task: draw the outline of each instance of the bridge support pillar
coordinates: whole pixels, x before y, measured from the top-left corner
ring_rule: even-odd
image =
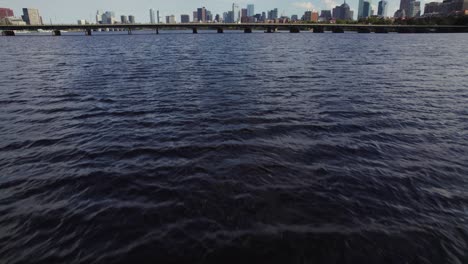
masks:
[[[313,27],[313,33],[324,33],[324,27]]]
[[[53,36],[61,36],[62,35],[60,30],[55,30],[52,32]]]
[[[290,33],[300,33],[300,29],[297,27],[291,27],[290,29]]]
[[[198,34],[198,32],[197,28],[193,28],[193,30],[192,28],[193,34]]]
[[[85,32],[86,37],[87,36],[91,36],[92,34],[92,30],[90,29],[86,29]]]
[[[270,27],[266,28],[265,34],[266,33],[273,33],[277,31],[277,29],[275,28]]]
[[[133,33],[132,34],[132,29],[129,28],[128,31],[128,35],[132,35]]]
[[[252,33],[252,28],[245,28],[244,31],[244,33]]]
[[[386,28],[375,28],[375,31],[373,32],[378,33],[388,33],[388,29]]]
[[[217,31],[217,33],[221,33],[219,34],[223,33],[224,33],[224,32],[223,28],[218,28]]]
[[[159,28],[156,28],[155,33],[158,34],[159,34]]]
[[[333,29],[332,27],[332,32],[335,33],[344,33],[344,29],[339,27],[334,27]]]
[[[14,36],[16,35],[14,31],[6,30],[7,31],[2,31],[2,34],[0,35],[5,36]]]
[[[359,33],[371,33],[371,30],[369,28],[365,28],[361,27],[362,28],[358,28],[357,31]]]

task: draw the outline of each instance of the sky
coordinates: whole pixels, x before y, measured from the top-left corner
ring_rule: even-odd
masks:
[[[0,0],[0,7],[5,7],[13,9],[16,16],[21,16],[23,7],[38,8],[41,15],[45,23],[64,23],[75,23],[79,19],[84,19],[95,22],[95,15],[97,10],[106,11],[114,11],[117,16],[124,15],[135,15],[137,23],[144,23],[149,22],[149,8],[160,10],[160,16],[175,15],[178,22],[181,14],[187,14],[191,17],[196,8],[204,6],[214,14],[212,15],[221,14],[231,9],[233,0],[173,0],[169,1],[165,0]],[[234,0],[241,8],[245,8],[247,4],[255,4],[255,13],[265,12],[274,8],[278,8],[280,15],[290,16],[296,13],[300,18],[306,10],[315,10],[319,11],[325,9],[331,10],[334,6],[342,4],[342,0],[312,0],[308,1],[300,0]],[[389,3],[388,15],[393,16],[399,5],[399,0],[387,0]],[[358,4],[358,0],[347,0],[356,17]],[[376,12],[377,12],[377,5],[379,0],[371,0]]]

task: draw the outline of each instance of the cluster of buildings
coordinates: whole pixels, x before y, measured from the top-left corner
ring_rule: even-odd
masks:
[[[300,17],[294,14],[290,17],[279,14],[278,8],[259,13],[255,13],[255,7],[252,3],[240,8],[239,4],[233,3],[230,10],[225,12],[221,15],[217,14],[213,16],[212,12],[204,7],[197,8],[192,14],[192,18],[187,14],[181,14],[179,23],[286,23],[299,21],[332,23],[337,20],[354,20],[354,12],[344,0],[343,4],[337,6],[331,10],[323,10],[320,12],[308,10]],[[426,4],[424,8],[424,16],[468,15],[468,0],[443,0],[443,2],[431,2]],[[23,8],[21,17],[15,17],[13,10],[8,8],[0,8],[0,24],[15,25],[42,25],[43,21],[38,9],[30,8]],[[366,19],[370,17],[388,17],[388,0],[380,0],[377,5],[377,13],[371,0],[359,0],[357,15],[358,20]],[[400,0],[400,5],[393,17],[397,19],[406,19],[422,16],[422,5],[420,0]],[[114,12],[108,11],[104,12],[98,11],[96,14],[95,24],[136,24],[135,16],[131,15],[122,15],[118,18]],[[151,24],[161,23],[160,19],[159,10],[149,9]],[[174,24],[178,22],[174,14],[165,17],[165,23]],[[83,25],[92,23],[85,20],[78,20],[78,24]]]
[[[445,0],[442,2],[431,2],[426,4],[424,10],[424,15],[427,16],[439,16],[456,15],[460,14],[464,15],[468,15],[468,0]]]
[[[285,23],[302,21],[313,22],[333,22],[336,20],[353,20],[355,13],[346,2],[337,6],[331,10],[321,10],[321,12],[307,10],[302,16],[292,15],[291,17],[280,15],[277,7],[265,12],[255,13],[255,6],[252,4],[242,7],[235,3],[232,4],[231,10],[225,12],[221,15],[217,14],[213,16],[212,12],[204,7],[197,8],[192,15],[192,20],[188,14],[182,14],[180,17],[180,23],[270,23]],[[364,19],[375,16],[382,17],[387,17],[388,7],[388,0],[380,0],[378,3],[378,9],[376,12],[373,8],[372,0],[359,0],[358,14],[357,19]],[[150,8],[150,23],[160,23],[159,18],[159,10],[155,20],[154,10]],[[166,16],[166,23],[177,23],[175,15]],[[414,1],[415,0],[403,0],[401,1]],[[449,1],[461,1],[459,0],[446,0]]]
[[[115,16],[115,12],[109,11],[104,12],[98,11],[97,10],[96,17],[96,24],[134,24],[136,23],[135,16],[131,15],[121,15],[120,18]],[[91,24],[85,20],[78,20],[78,24]]]
[[[15,25],[42,25],[43,23],[42,17],[40,16],[39,11],[38,9],[30,8],[22,8],[23,14],[21,17],[15,17],[14,12],[12,9],[6,8],[0,8],[0,24]]]

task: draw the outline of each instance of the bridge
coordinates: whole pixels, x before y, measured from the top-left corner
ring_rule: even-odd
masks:
[[[91,36],[92,32],[104,29],[115,30],[124,30],[131,34],[133,30],[147,29],[154,30],[157,35],[159,30],[170,29],[190,29],[194,33],[198,33],[198,30],[214,30],[218,33],[224,33],[226,29],[242,30],[246,33],[252,33],[253,30],[262,30],[266,33],[272,33],[281,30],[286,30],[292,33],[298,33],[302,31],[312,31],[315,33],[322,33],[326,31],[330,31],[334,33],[342,33],[346,31],[354,31],[360,33],[387,33],[391,32],[404,33],[468,33],[468,25],[461,26],[453,25],[380,25],[358,24],[318,24],[284,23],[245,23],[241,24],[233,23],[180,23],[178,24],[101,24],[79,25],[0,25],[0,30],[3,36],[14,36],[16,31],[27,31],[48,30],[52,31],[54,36],[60,36],[62,30],[69,30],[82,31],[87,35]]]

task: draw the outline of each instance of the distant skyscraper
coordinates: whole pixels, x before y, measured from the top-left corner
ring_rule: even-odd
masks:
[[[383,17],[387,17],[388,3],[386,0],[381,0],[380,2],[379,0],[378,7],[378,16]]]
[[[364,1],[363,4],[363,10],[362,17],[359,18],[366,18],[370,17],[371,13],[371,6],[370,2],[366,1]]]
[[[246,9],[241,9],[241,18],[246,17],[248,17],[248,10]]]
[[[359,0],[358,18],[359,19],[363,18],[367,18],[371,16],[372,10],[372,4],[370,0]]]
[[[175,16],[173,15],[169,15],[171,16],[166,16],[166,23],[169,24],[174,24],[176,23]]]
[[[103,24],[114,24],[116,22],[115,17],[115,13],[110,11],[106,11],[101,17],[102,17],[101,22]]]
[[[320,18],[324,21],[330,21],[328,20],[332,19],[332,15],[331,10],[322,10],[320,16]]]
[[[156,22],[155,13],[154,9],[151,9],[149,10],[150,14],[150,22],[151,24],[155,24]]]
[[[410,6],[410,12],[409,16],[412,17],[419,17],[421,14],[421,2],[419,1],[411,1]]]
[[[198,19],[198,11],[194,11],[193,14],[193,22],[199,22]]]
[[[190,23],[190,16],[188,15],[183,14],[182,16],[181,14],[181,23]]]
[[[159,10],[157,10],[156,15],[157,24],[161,23],[160,22],[160,17]]]
[[[40,17],[38,9],[27,8],[23,8],[23,20],[29,25],[42,25],[42,18]]]
[[[0,8],[0,19],[2,19],[8,17],[14,17],[14,13],[12,9],[6,8]]]
[[[268,14],[268,19],[270,20],[274,20],[278,18],[278,9],[276,8],[274,9],[269,11]]]
[[[213,16],[211,12],[212,11],[207,10],[206,13],[206,21],[213,21]]]
[[[131,15],[129,15],[128,18],[130,24],[135,24],[136,23],[135,16]]]
[[[232,12],[233,16],[232,19],[232,23],[238,23],[240,20],[241,16],[240,12],[239,7],[237,4],[233,3],[232,6]]]
[[[128,17],[124,15],[122,15],[121,18],[121,23],[124,24],[128,24],[129,22]]]
[[[354,12],[350,10],[350,9],[349,5],[345,2],[340,6],[336,6],[333,10],[333,15],[332,13],[333,18],[337,19],[346,20],[353,20],[353,16]]]
[[[410,16],[411,11],[410,13],[411,6],[410,8],[412,0],[401,0],[400,3],[400,7],[399,11],[401,11],[401,16],[404,17]]]
[[[203,8],[198,8],[197,11],[197,18],[199,22],[207,22],[207,11],[205,7],[201,7]]]
[[[358,12],[357,17],[358,20],[363,17],[363,9],[364,1],[366,0],[359,0],[358,8]]]
[[[254,5],[253,4],[249,4],[248,6],[247,4],[247,16],[252,17],[255,15]]]
[[[98,10],[96,14],[96,24],[101,24],[102,22],[102,15],[100,11]]]

